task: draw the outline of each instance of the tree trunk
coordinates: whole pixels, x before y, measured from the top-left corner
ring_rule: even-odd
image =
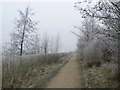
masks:
[[[23,46],[25,33],[27,20],[28,14],[28,10],[26,13],[24,25],[23,30],[21,43],[20,54],[21,57],[23,54]]]
[[[20,52],[20,56],[22,56],[23,52],[23,44],[24,40],[25,28],[26,23],[25,23],[23,32],[21,44]]]

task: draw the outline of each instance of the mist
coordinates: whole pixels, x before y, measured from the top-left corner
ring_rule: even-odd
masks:
[[[79,25],[80,21],[81,23],[80,15],[74,7],[74,2],[19,2],[21,3],[15,2],[6,2],[2,3],[2,42],[3,44],[6,43],[10,42],[10,36],[9,34],[14,31],[14,22],[17,17],[18,19],[18,10],[20,10],[20,9],[24,11],[27,6],[29,6],[30,7],[32,12],[35,13],[34,18],[34,20],[38,20],[39,22],[38,28],[38,32],[41,36],[42,37],[44,33],[46,33],[50,36],[48,37],[53,37],[57,35],[58,33],[60,36],[60,41],[61,43],[60,52],[68,52],[76,50],[76,43],[77,41],[73,34],[70,32],[75,28],[72,26],[77,25]]]

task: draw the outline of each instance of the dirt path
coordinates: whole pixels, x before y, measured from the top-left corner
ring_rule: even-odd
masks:
[[[57,75],[48,82],[46,88],[83,88],[83,85],[81,85],[81,81],[80,72],[79,65],[76,59],[76,55],[74,55],[76,54],[72,55],[71,54],[70,59],[67,64],[63,67],[61,69]]]

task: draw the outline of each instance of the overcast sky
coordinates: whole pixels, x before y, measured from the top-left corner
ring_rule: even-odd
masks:
[[[61,50],[59,51],[65,52],[74,51],[76,48],[77,38],[71,33],[71,29],[73,32],[74,30],[76,31],[73,26],[75,26],[73,25],[79,26],[81,22],[81,17],[79,13],[74,7],[75,2],[5,2],[3,3],[2,4],[2,42],[5,43],[9,42],[10,38],[9,34],[10,34],[13,29],[14,31],[14,22],[15,18],[19,17],[17,10],[25,10],[26,6],[30,5],[29,6],[35,14],[34,18],[35,20],[39,20],[40,22],[38,26],[40,35],[44,35],[42,34],[47,33],[49,37],[55,36],[59,33],[60,34]]]

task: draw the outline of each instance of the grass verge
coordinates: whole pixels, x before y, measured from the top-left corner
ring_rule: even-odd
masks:
[[[109,76],[111,78],[110,73],[112,72],[108,73],[108,72],[105,68],[105,66],[109,66],[105,64],[107,63],[102,63],[99,67],[95,66],[90,67],[86,67],[85,62],[81,60],[78,60],[80,64],[81,68],[83,72],[83,77],[86,83],[85,83],[87,88],[118,88],[120,85],[120,84],[117,80],[111,79],[109,79]],[[107,68],[108,70],[108,67]]]
[[[3,63],[3,68],[2,83],[2,87],[5,88],[28,88],[41,87],[44,82],[54,74],[54,72],[58,70],[61,66],[65,64],[66,60],[62,58],[67,57],[65,54],[48,54],[46,55],[42,55],[26,56],[14,58],[9,58],[9,60],[4,60]]]

